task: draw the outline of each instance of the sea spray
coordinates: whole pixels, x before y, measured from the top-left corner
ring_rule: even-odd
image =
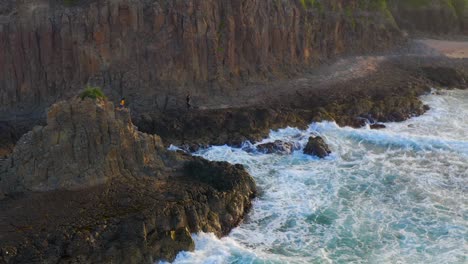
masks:
[[[468,120],[468,91],[443,91],[441,95],[429,95],[421,98],[432,108],[425,115],[399,123],[388,123],[385,130],[341,128],[331,122],[313,123],[307,131],[289,128],[273,132],[263,143],[277,140],[292,141],[304,146],[310,134],[323,136],[334,154],[324,160],[305,155],[299,150],[290,155],[264,154],[225,146],[213,147],[196,154],[211,160],[221,160],[244,164],[255,178],[262,191],[247,219],[227,237],[220,239],[211,234],[195,234],[196,251],[179,253],[175,263],[412,263],[464,263],[468,262],[466,240],[468,233]]]

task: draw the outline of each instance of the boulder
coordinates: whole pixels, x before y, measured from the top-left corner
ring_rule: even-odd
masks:
[[[319,158],[323,158],[329,155],[331,152],[328,146],[323,139],[319,136],[315,137],[310,137],[308,142],[306,146],[303,151],[305,155],[306,154],[319,157]]]
[[[291,154],[294,150],[298,150],[299,148],[300,147],[296,144],[292,142],[287,142],[279,140],[275,140],[277,141],[261,144],[257,146],[257,150],[266,154],[270,154],[274,153],[281,154]]]
[[[387,127],[383,124],[379,123],[373,123],[375,124],[371,124],[370,127],[372,129],[383,129]]]

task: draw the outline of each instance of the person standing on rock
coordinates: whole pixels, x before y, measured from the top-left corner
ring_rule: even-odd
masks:
[[[191,101],[191,96],[189,92],[186,97],[186,105],[188,110],[192,108]]]
[[[125,109],[125,97],[122,97],[119,104],[119,107],[123,109],[124,107]]]

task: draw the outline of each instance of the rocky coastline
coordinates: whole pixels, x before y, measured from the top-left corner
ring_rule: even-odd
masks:
[[[454,61],[429,59],[425,62],[401,59],[384,62],[375,73],[347,84],[338,83],[330,88],[295,92],[295,96],[283,97],[262,106],[216,109],[193,109],[182,114],[167,112],[152,115],[146,114],[134,118],[140,131],[132,124],[130,112],[126,109],[116,109],[111,102],[77,98],[57,103],[50,108],[46,126],[38,126],[20,138],[12,154],[0,162],[1,212],[0,236],[1,260],[6,263],[77,263],[88,262],[111,263],[148,263],[160,259],[173,260],[179,251],[195,249],[190,234],[199,231],[212,232],[220,236],[227,235],[232,228],[239,224],[250,208],[257,191],[254,181],[241,165],[206,161],[182,152],[173,152],[166,150],[170,143],[195,151],[200,147],[216,144],[240,145],[245,140],[258,141],[267,136],[270,130],[289,126],[304,127],[313,121],[334,120],[339,124],[357,127],[374,122],[402,121],[410,117],[423,114],[427,109],[417,97],[436,88],[467,88],[466,60]],[[322,142],[310,147],[310,154],[325,157],[329,152]],[[264,146],[267,153],[273,146]],[[291,152],[294,146],[285,146]]]
[[[337,122],[341,126],[359,127],[380,122],[403,121],[411,117],[421,115],[429,109],[417,97],[436,89],[442,88],[455,89],[468,89],[468,59],[451,59],[442,57],[406,56],[398,56],[393,58],[386,58],[373,73],[363,77],[341,82],[318,85],[307,79],[305,86],[298,88],[286,83],[272,84],[273,88],[283,89],[283,93],[264,101],[240,107],[231,107],[219,109],[198,109],[169,111],[143,114],[134,118],[140,130],[161,135],[166,145],[174,144],[193,151],[204,146],[226,144],[240,147],[244,141],[258,142],[267,136],[271,129],[283,128],[288,126],[305,128],[312,122],[328,120]],[[282,87],[283,84],[290,87]]]
[[[422,114],[429,109],[417,98],[438,88],[468,89],[468,59],[448,57],[405,35],[462,34],[466,32],[468,5],[456,11],[436,0],[422,8],[405,5],[402,1],[390,0],[383,6],[367,5],[368,1],[268,1],[260,0],[234,1],[96,0],[76,1],[41,0],[25,1],[0,0],[0,263],[153,263],[158,260],[173,260],[179,251],[195,249],[191,233],[212,232],[220,237],[226,235],[245,218],[257,193],[255,182],[243,166],[206,160],[186,154],[211,145],[241,146],[245,141],[260,142],[271,130],[291,126],[304,128],[312,122],[331,120],[342,126],[382,128],[381,122],[400,121]],[[289,154],[297,148],[286,141],[257,146],[261,152]],[[311,137],[306,153],[324,158],[330,152],[324,142]],[[94,99],[76,97],[86,85],[100,86],[109,98]],[[113,103],[125,96],[130,105],[124,109],[116,108]],[[187,109],[184,102],[186,94],[191,94],[193,107]],[[443,14],[442,18],[428,22],[434,12]],[[167,151],[171,144],[188,151]],[[428,23],[419,24],[419,18]]]

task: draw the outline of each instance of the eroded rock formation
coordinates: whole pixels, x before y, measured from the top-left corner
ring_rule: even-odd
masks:
[[[106,183],[114,177],[128,177],[149,176],[160,177],[165,174],[164,170],[174,164],[168,164],[170,160],[164,157],[165,153],[161,140],[158,136],[145,134],[137,131],[131,122],[129,110],[125,109],[114,109],[113,104],[103,100],[83,99],[77,98],[70,101],[63,101],[53,105],[48,111],[47,126],[38,126],[23,136],[16,146],[15,150],[10,158],[11,167],[9,173],[13,179],[2,179],[2,185],[14,188],[4,191],[9,192],[29,190],[36,191],[44,191],[60,189],[75,190]]]
[[[232,165],[221,162],[212,162],[180,153],[167,151],[158,136],[138,132],[131,122],[128,109],[115,109],[113,104],[104,100],[97,100],[77,98],[57,103],[49,109],[46,127],[36,127],[20,139],[11,156],[5,161],[0,161],[0,255],[0,261],[11,263],[118,263],[151,263],[158,259],[173,259],[180,250],[193,250],[194,246],[189,233],[202,231],[213,232],[219,236],[225,235],[242,220],[251,205],[256,189],[254,181],[241,165]]]

